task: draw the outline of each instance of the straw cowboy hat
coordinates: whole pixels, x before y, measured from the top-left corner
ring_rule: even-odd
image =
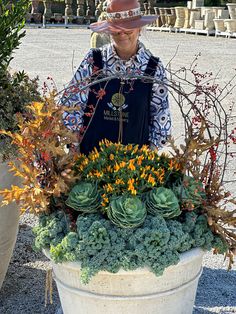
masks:
[[[105,21],[101,21],[94,23],[90,24],[90,27],[93,31],[98,32],[110,33],[117,32],[124,30],[131,30],[136,28],[140,28],[155,21],[158,17],[154,15],[150,16],[142,16],[139,2],[136,0],[107,0],[107,18]]]

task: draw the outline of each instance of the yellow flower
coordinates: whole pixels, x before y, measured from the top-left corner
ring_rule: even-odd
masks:
[[[110,160],[114,160],[114,154],[110,154],[109,158]]]
[[[144,170],[143,172],[142,172],[140,177],[142,178],[140,179],[145,179],[147,175]]]

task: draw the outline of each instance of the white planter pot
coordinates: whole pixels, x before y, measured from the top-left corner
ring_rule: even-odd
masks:
[[[226,29],[224,23],[224,19],[215,19],[213,20],[214,22],[216,31],[224,32]]]
[[[94,313],[99,314],[134,314],[181,314],[191,314],[192,312],[199,278],[202,271],[202,263],[203,251],[197,248],[181,254],[180,262],[176,265],[167,268],[162,276],[157,277],[147,269],[140,269],[133,271],[120,271],[116,274],[105,272],[100,272],[92,279],[88,285],[84,285],[80,283],[80,267],[79,263],[66,263],[56,264],[52,262],[54,274],[64,314],[90,314]],[[45,254],[49,256],[48,250]]]
[[[227,5],[229,12],[230,18],[232,19],[236,19],[236,3],[228,3],[225,5]]]
[[[0,290],[5,277],[12,254],[16,240],[18,230],[19,216],[19,211],[18,206],[14,203],[9,204],[11,205],[0,207]],[[0,163],[0,189],[10,188],[12,184],[13,185],[19,185],[19,179],[13,176],[13,174],[9,173],[7,163]],[[0,203],[2,200],[0,196]]]
[[[236,19],[226,19],[225,18],[224,23],[226,27],[226,31],[230,33],[232,33],[236,32]]]

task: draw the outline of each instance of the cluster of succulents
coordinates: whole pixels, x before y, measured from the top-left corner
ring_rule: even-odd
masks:
[[[85,213],[105,212],[110,220],[116,225],[122,228],[136,228],[144,223],[147,213],[148,213],[154,216],[160,216],[166,219],[172,219],[179,216],[182,212],[181,208],[191,210],[200,206],[205,197],[202,184],[191,177],[184,176],[183,179],[178,181],[178,184],[175,184],[172,189],[163,186],[155,187],[140,195],[135,196],[127,192],[120,195],[114,195],[107,204],[105,211],[102,205],[103,200],[102,196],[103,190],[99,189],[97,182],[81,181],[74,186],[70,192],[66,201],[65,204],[76,211],[79,211]]]

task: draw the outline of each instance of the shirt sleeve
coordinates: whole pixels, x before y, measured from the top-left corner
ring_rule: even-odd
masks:
[[[165,145],[168,138],[171,134],[171,118],[169,106],[168,92],[167,85],[167,79],[165,70],[163,64],[159,61],[155,75],[155,77],[158,81],[153,84],[151,104],[150,105],[150,123],[149,138],[150,144],[155,146],[161,148]]]
[[[89,92],[89,88],[84,89],[88,82],[93,72],[94,65],[93,64],[93,54],[91,49],[85,57],[78,68],[74,76],[70,82],[66,87],[60,101],[61,104],[68,107],[73,107],[73,110],[64,111],[63,116],[63,123],[68,129],[72,131],[79,132],[83,125],[83,119],[84,111],[86,107],[88,99]]]

